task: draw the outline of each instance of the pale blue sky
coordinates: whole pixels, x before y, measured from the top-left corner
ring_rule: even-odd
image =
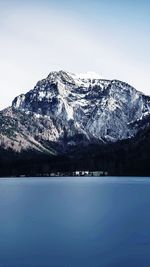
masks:
[[[63,69],[64,70],[77,73],[91,71],[95,72],[100,74],[102,78],[113,79],[119,79],[129,83],[139,90],[144,92],[150,95],[150,77],[149,73],[150,67],[150,0],[132,0],[128,1],[108,0],[86,0],[74,1],[60,0],[12,1],[0,1],[0,78],[1,90],[0,109],[8,106],[16,95],[27,91],[32,88],[38,80],[47,76],[50,71]]]

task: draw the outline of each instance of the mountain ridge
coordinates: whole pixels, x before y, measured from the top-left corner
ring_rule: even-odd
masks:
[[[47,78],[38,81],[34,88],[26,93],[15,98],[12,103],[12,106],[0,112],[0,145],[6,149],[10,148],[13,150],[20,152],[24,150],[32,149],[46,153],[55,154],[67,151],[73,147],[80,145],[84,146],[96,143],[109,143],[134,137],[141,128],[140,122],[143,122],[143,128],[145,118],[150,115],[150,97],[145,95],[126,83],[121,81],[90,78],[82,78],[77,75],[68,72],[60,71],[49,72]]]

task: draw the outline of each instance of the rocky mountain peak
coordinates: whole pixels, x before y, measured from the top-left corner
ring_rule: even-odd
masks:
[[[34,143],[34,149],[36,145],[40,149],[50,149],[52,144],[65,148],[72,145],[100,142],[113,142],[132,137],[139,131],[140,127],[138,122],[143,120],[145,117],[150,115],[150,97],[144,95],[128,84],[124,82],[116,80],[105,80],[96,75],[79,75],[66,72],[61,70],[52,72],[44,79],[38,82],[32,90],[15,98],[12,104],[11,112],[2,112],[1,115],[6,123],[1,128],[1,135],[5,136],[8,132],[13,134],[13,140],[16,140],[15,147],[26,148]],[[7,136],[7,145],[9,148],[9,138],[12,145],[13,142],[11,136]],[[28,142],[18,141],[24,145],[20,146],[16,145],[18,140],[24,140],[24,137]],[[12,125],[7,128],[7,124]]]

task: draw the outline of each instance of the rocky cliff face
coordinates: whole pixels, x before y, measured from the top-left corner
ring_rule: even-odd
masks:
[[[131,138],[143,127],[145,119],[150,115],[150,97],[144,95],[126,83],[115,80],[105,80],[97,78],[86,78],[73,74],[62,71],[58,72],[51,72],[46,79],[39,81],[33,89],[25,94],[15,98],[10,108],[0,112],[0,142],[1,146],[18,151],[29,149],[34,149],[45,152],[56,153],[65,149],[70,146],[75,146],[79,144],[85,145],[90,143],[109,142],[113,142],[124,139]]]

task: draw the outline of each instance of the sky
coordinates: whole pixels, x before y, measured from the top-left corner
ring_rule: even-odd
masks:
[[[0,0],[0,103],[0,109],[10,106],[13,99],[18,95],[25,93],[34,87],[38,80],[45,78],[52,71],[62,70],[75,73],[94,72],[98,73],[102,78],[111,79],[117,79],[127,82],[138,90],[150,96],[150,4],[150,0],[81,0],[71,1],[63,0],[28,0],[24,1],[10,0]]]

